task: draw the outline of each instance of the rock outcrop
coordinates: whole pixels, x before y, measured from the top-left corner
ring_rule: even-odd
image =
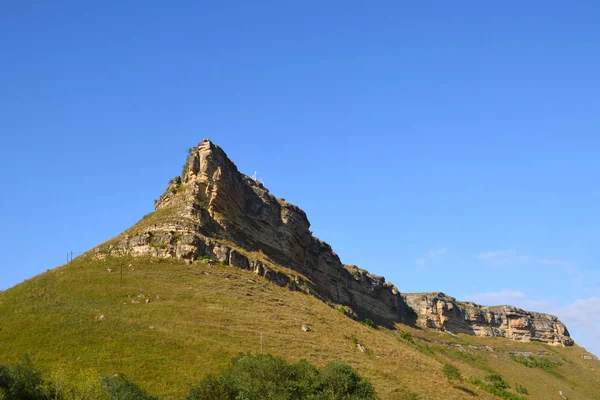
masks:
[[[394,285],[355,266],[343,264],[330,246],[312,235],[306,214],[300,208],[272,195],[261,183],[241,173],[220,147],[205,139],[189,151],[189,155],[181,176],[172,179],[163,195],[155,203],[155,212],[145,217],[135,226],[96,250],[96,256],[115,255],[174,257],[194,262],[198,260],[213,260],[239,268],[250,270],[280,285],[307,292],[337,307],[347,315],[361,319],[369,318],[381,325],[392,327],[395,322],[415,323],[419,313],[418,323],[437,329],[492,336],[504,336],[521,340],[539,340],[554,344],[567,344],[572,343],[564,326],[556,318],[511,308],[496,313],[482,307],[463,308],[455,301],[442,301],[426,295],[424,301],[409,295],[403,296]]]
[[[553,345],[569,346],[574,344],[565,325],[560,322],[557,317],[547,314],[527,311],[511,306],[499,306],[493,307],[483,306],[470,302],[460,302],[453,298],[439,292],[437,293],[426,293],[402,294],[407,303],[418,315],[416,323],[421,326],[455,333],[462,333],[479,336],[497,336],[525,342],[538,341]]]
[[[329,245],[313,236],[309,230],[310,224],[304,212],[300,208],[274,196],[259,182],[241,173],[220,147],[205,139],[196,147],[191,149],[181,177],[176,177],[170,181],[165,193],[155,202],[155,212],[108,244],[108,251],[112,255],[149,255],[163,257],[175,257],[192,261],[208,257],[232,266],[251,270],[281,285],[297,289],[303,289],[329,303],[346,307],[344,312],[361,319],[369,318],[381,325],[391,326],[394,322],[407,322],[412,315],[399,291],[382,277],[370,274],[353,266],[345,266]],[[276,266],[287,267],[279,270]],[[100,254],[107,250],[102,248]]]

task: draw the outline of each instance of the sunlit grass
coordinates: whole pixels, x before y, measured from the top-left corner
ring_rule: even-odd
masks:
[[[144,258],[111,258],[96,261],[85,255],[69,264],[36,277],[0,294],[0,363],[16,362],[23,354],[29,354],[36,365],[48,370],[58,367],[74,371],[91,370],[102,376],[122,372],[152,393],[169,398],[182,398],[205,374],[218,372],[239,352],[261,352],[261,333],[263,352],[283,357],[292,362],[305,359],[321,367],[331,361],[344,361],[369,378],[383,399],[400,399],[417,394],[423,399],[465,399],[466,392],[447,382],[442,373],[443,363],[452,362],[466,378],[482,378],[494,371],[513,385],[517,382],[527,386],[530,399],[545,399],[561,390],[572,398],[593,399],[599,390],[600,367],[596,361],[582,360],[583,349],[577,347],[562,349],[535,343],[520,343],[498,338],[479,338],[462,335],[456,337],[435,331],[399,326],[411,340],[401,337],[399,331],[372,328],[351,319],[313,297],[278,286],[249,272],[221,265],[198,262],[191,265],[172,259]],[[530,368],[512,360],[506,350],[547,351],[549,359],[568,360],[553,368],[561,377],[554,376],[539,368]],[[471,386],[478,399],[493,399],[492,395]],[[470,349],[468,345],[493,347],[494,351]],[[368,350],[364,353],[359,350],[356,341]],[[310,325],[310,332],[304,332],[301,325]]]

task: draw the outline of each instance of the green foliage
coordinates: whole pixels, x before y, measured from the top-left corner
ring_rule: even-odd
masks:
[[[149,242],[149,246],[155,248],[163,249],[167,247],[168,246],[164,243],[156,243],[154,236],[151,236]]]
[[[471,383],[475,384],[484,390],[498,397],[508,400],[526,400],[521,396],[519,396],[505,390],[510,387],[499,374],[491,374],[486,377],[484,381],[477,379],[472,380]]]
[[[111,378],[105,377],[99,378],[91,371],[81,371],[77,376],[69,375],[63,370],[59,368],[44,376],[34,367],[28,358],[24,357],[19,364],[10,366],[0,365],[0,400],[158,400],[158,398],[151,396],[123,376],[117,375]]]
[[[525,357],[512,354],[510,356],[512,360],[521,364],[529,368],[537,368],[545,370],[550,370],[563,364],[561,362],[553,361],[545,357],[536,358],[532,357]]]
[[[434,348],[428,344],[426,343],[416,342],[415,340],[414,344],[421,353],[436,357],[436,352]]]
[[[145,214],[142,218],[142,219],[146,219],[150,217],[155,214],[155,211],[152,211],[152,212]]]
[[[376,328],[376,325],[371,319],[367,318],[362,323],[371,328]]]
[[[515,383],[515,389],[518,393],[528,395],[529,393],[527,389],[523,386],[518,383]]]
[[[235,389],[229,381],[223,377],[216,377],[212,375],[208,375],[197,385],[192,389],[187,399],[190,400],[199,400],[206,399],[223,400],[236,399],[236,393]]]
[[[486,381],[490,382],[494,387],[501,389],[505,389],[510,388],[510,385],[503,379],[501,375],[500,375],[496,373],[489,375],[486,377]]]
[[[158,398],[150,395],[134,383],[126,378],[124,375],[116,375],[112,377],[103,377],[102,379],[105,391],[109,394],[111,400],[158,400]]]
[[[325,399],[342,400],[377,399],[374,389],[368,381],[361,377],[349,366],[343,363],[330,363],[321,372],[305,360],[292,365],[279,357],[260,355],[243,355],[233,360],[229,367],[218,377],[210,375],[203,379],[190,393],[187,400],[232,400],[309,399],[316,400]]]
[[[320,371],[305,360],[292,364],[280,358],[263,354],[259,355],[242,355],[234,359],[226,370],[219,376],[209,375],[190,391],[187,400],[298,400],[302,399],[315,400],[374,400],[378,398],[370,382],[363,378],[348,365],[343,363],[329,363]],[[81,371],[76,375],[70,375],[60,368],[55,369],[45,377],[34,368],[28,358],[24,358],[19,364],[12,366],[0,365],[0,400],[158,400],[121,374],[99,378],[91,371]]]
[[[443,373],[444,375],[448,380],[450,382],[458,381],[459,382],[463,380],[462,376],[459,370],[454,366],[448,363],[445,363],[443,369]]]
[[[189,157],[187,157],[185,162],[182,168],[182,173],[181,177],[183,181],[183,179],[188,171],[189,167]]]
[[[58,367],[49,372],[43,379],[41,390],[45,394],[46,398],[68,400],[107,400],[110,398],[108,393],[104,389],[102,379],[92,370],[82,370],[77,374],[70,374],[62,368]]]
[[[410,343],[414,344],[415,342],[410,332],[402,331],[400,333],[400,337]]]
[[[329,363],[321,372],[316,379],[314,392],[316,392],[314,398],[317,399],[377,399],[376,395],[371,383],[362,378],[348,365],[344,363]]]
[[[472,363],[478,361],[478,358],[473,354],[467,351],[462,351],[454,349],[451,349],[445,352],[450,357],[456,360],[461,360],[466,362],[470,362]]]
[[[29,358],[25,355],[18,364],[11,366],[0,365],[0,386],[3,390],[3,396],[8,400],[32,400],[43,399],[42,394],[39,388],[42,382],[41,373],[34,368]]]

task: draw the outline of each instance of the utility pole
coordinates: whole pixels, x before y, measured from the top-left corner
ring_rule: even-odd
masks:
[[[71,258],[71,263],[72,261],[73,251],[71,250],[70,254]]]

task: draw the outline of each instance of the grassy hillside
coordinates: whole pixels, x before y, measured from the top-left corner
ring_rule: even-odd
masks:
[[[472,382],[449,382],[443,373],[444,364],[449,363],[458,368],[464,378],[483,379],[493,373],[500,374],[511,387],[507,392],[529,399],[560,399],[559,390],[570,399],[598,399],[600,391],[600,362],[582,358],[586,353],[581,347],[555,348],[537,343],[518,343],[503,339],[457,336],[399,325],[397,331],[374,329],[350,319],[313,297],[275,285],[247,271],[200,262],[191,265],[172,259],[144,258],[111,258],[97,261],[83,255],[69,264],[44,273],[0,294],[0,363],[13,363],[28,353],[35,364],[48,371],[58,368],[70,371],[91,370],[102,376],[122,372],[150,392],[168,399],[182,398],[205,374],[217,372],[226,366],[230,358],[241,352],[261,352],[261,332],[263,352],[283,357],[290,361],[305,359],[321,367],[330,361],[344,361],[370,379],[383,399],[436,399],[497,399]],[[510,356],[509,351],[529,351],[537,353],[532,359],[522,355]],[[517,394],[516,383],[526,388],[529,394]],[[363,345],[368,350],[362,353],[356,343]],[[311,328],[307,333],[301,329],[304,324]],[[123,266],[123,284],[119,276]]]

